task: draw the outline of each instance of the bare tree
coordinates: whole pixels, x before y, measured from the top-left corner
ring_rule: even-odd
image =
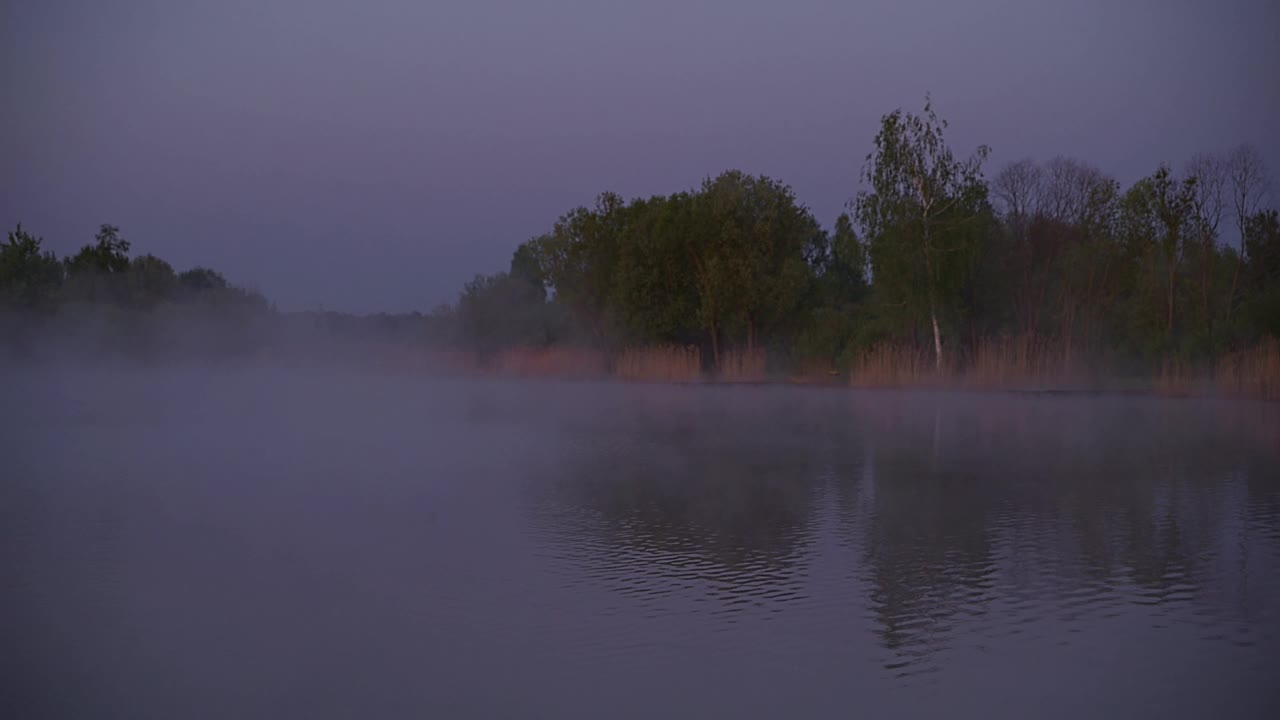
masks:
[[[1105,175],[1096,167],[1068,157],[1056,156],[1046,164],[1046,177],[1042,193],[1042,214],[1065,223],[1079,224],[1087,221],[1089,212],[1099,188],[1107,182]]]
[[[1023,335],[1035,338],[1043,331],[1042,321],[1057,306],[1065,355],[1070,356],[1077,318],[1087,330],[1101,306],[1100,297],[1112,273],[1111,254],[1106,246],[1118,195],[1118,184],[1095,166],[1068,157],[1056,156],[1043,166],[1025,158],[1003,168],[992,181],[992,194],[999,203],[1013,241],[1011,279],[1018,299],[1014,309]],[[1055,269],[1077,257],[1077,266],[1088,270],[1055,275]],[[1078,258],[1090,258],[1089,262],[1078,264]]]
[[[1000,202],[1006,218],[1028,218],[1038,213],[1040,209],[1044,172],[1031,158],[1025,158],[1006,165],[994,178],[992,184],[993,193]]]
[[[1233,276],[1228,317],[1235,303],[1239,280],[1246,253],[1246,230],[1249,220],[1260,208],[1270,189],[1270,178],[1260,153],[1252,146],[1243,144],[1231,151],[1226,160],[1227,185],[1231,198],[1231,208],[1235,213],[1235,221],[1239,236],[1239,249],[1236,269]]]
[[[1261,155],[1252,145],[1240,145],[1229,154],[1225,162],[1227,178],[1237,229],[1240,233],[1240,255],[1244,257],[1244,233],[1248,218],[1257,212],[1270,189],[1270,178]]]
[[[998,172],[991,184],[991,191],[998,202],[1013,244],[1010,270],[1017,278],[1015,284],[1018,301],[1015,305],[1015,314],[1024,337],[1034,335],[1039,319],[1038,311],[1049,283],[1039,282],[1037,261],[1038,257],[1036,238],[1033,228],[1038,228],[1044,184],[1043,169],[1029,157],[1010,163]]]
[[[1196,226],[1192,231],[1199,239],[1197,251],[1201,311],[1207,335],[1212,342],[1214,326],[1212,295],[1213,266],[1216,256],[1216,245],[1219,237],[1218,230],[1224,210],[1228,173],[1228,162],[1218,154],[1198,153],[1187,163],[1185,174],[1187,178],[1194,178],[1194,194],[1192,201]]]
[[[1218,155],[1206,153],[1197,153],[1187,164],[1184,176],[1196,178],[1194,203],[1198,215],[1204,222],[1208,231],[1216,235],[1225,208],[1228,173],[1228,162]]]

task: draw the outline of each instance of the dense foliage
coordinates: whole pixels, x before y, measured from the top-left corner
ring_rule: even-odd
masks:
[[[0,331],[5,339],[0,353],[45,356],[65,352],[112,353],[136,357],[150,357],[181,352],[202,355],[236,353],[254,350],[265,336],[270,308],[262,295],[234,287],[218,272],[200,266],[178,274],[166,261],[151,255],[129,258],[130,243],[121,236],[119,228],[103,224],[92,243],[61,261],[52,252],[42,250],[42,240],[18,226],[0,247]]]
[[[972,363],[976,348],[991,339],[1016,338],[1041,352],[1112,368],[1154,368],[1160,362],[1208,363],[1226,353],[1280,334],[1280,220],[1267,205],[1269,180],[1257,153],[1245,146],[1224,155],[1197,155],[1179,173],[1166,164],[1126,189],[1095,167],[1069,158],[1013,162],[986,178],[987,147],[964,159],[954,155],[944,136],[945,125],[927,102],[922,115],[897,110],[885,116],[863,170],[863,187],[828,232],[782,181],[732,170],[674,194],[627,200],[610,192],[559,217],[547,232],[518,246],[507,270],[467,282],[456,303],[425,314],[356,318],[332,313],[291,315],[293,324],[345,337],[464,349],[485,357],[513,347],[577,346],[615,353],[636,346],[698,347],[707,368],[718,368],[726,351],[766,352],[771,368],[822,367],[838,370],[878,343],[917,348],[937,366]],[[203,310],[231,329],[279,317],[259,295],[232,287],[217,273],[201,267],[177,274],[164,260],[148,255],[132,258],[118,228],[104,224],[92,243],[64,261],[41,249],[41,241],[19,227],[0,250],[0,299],[14,337],[20,328],[110,308],[119,317]]]
[[[1046,352],[1116,368],[1152,368],[1163,360],[1200,364],[1280,332],[1280,243],[1276,211],[1266,209],[1267,177],[1256,152],[1245,146],[1223,156],[1197,155],[1180,174],[1163,165],[1125,190],[1096,167],[1068,158],[1015,162],[985,178],[986,147],[966,159],[957,158],[944,140],[945,125],[927,104],[921,116],[899,110],[885,116],[863,171],[863,189],[828,234],[785,184],[729,171],[686,193],[625,201],[610,193],[561,217],[551,232],[521,245],[503,281],[518,278],[532,288],[523,296],[554,311],[533,312],[522,301],[495,315],[508,322],[518,315],[535,324],[505,327],[460,314],[462,337],[497,339],[499,344],[582,342],[609,349],[630,345],[698,344],[714,366],[725,348],[768,348],[774,363],[818,361],[837,367],[879,342],[927,348],[935,364],[964,364],[984,340],[1014,336]],[[458,307],[499,299],[491,286],[473,281]]]

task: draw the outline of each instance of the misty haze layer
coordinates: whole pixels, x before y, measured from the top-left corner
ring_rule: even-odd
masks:
[[[0,384],[5,471],[0,488],[0,646],[5,647],[1,706],[18,709],[14,717],[837,717],[1274,717],[1280,703],[1273,677],[1280,653],[1280,419],[1276,405],[1136,398],[809,391],[803,388],[673,387],[559,382],[451,381],[338,372],[14,370]]]

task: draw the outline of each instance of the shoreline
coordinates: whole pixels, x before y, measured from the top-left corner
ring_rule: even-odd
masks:
[[[198,353],[136,357],[126,353],[85,354],[53,350],[0,361],[0,370],[30,369],[52,372],[88,372],[179,370],[264,370],[286,372],[346,372],[445,379],[480,379],[524,381],[599,382],[629,385],[723,387],[793,387],[885,392],[934,392],[1061,397],[1117,396],[1180,399],[1215,398],[1280,402],[1280,378],[1265,378],[1250,383],[1207,369],[1194,374],[1186,373],[1172,380],[1158,373],[1108,376],[1099,372],[1071,379],[1032,381],[966,378],[965,373],[947,373],[941,378],[924,373],[858,380],[847,373],[804,375],[767,373],[745,378],[740,372],[725,378],[693,367],[682,373],[619,371],[608,363],[511,365],[482,359],[472,352],[452,350],[399,349],[395,352],[349,348],[276,348],[242,354],[210,355]]]

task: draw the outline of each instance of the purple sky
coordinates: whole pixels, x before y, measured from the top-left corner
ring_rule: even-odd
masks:
[[[1272,0],[977,0],[966,2],[811,0],[579,0],[498,2],[494,0],[222,0],[218,2],[13,0],[0,3],[0,221],[7,231],[20,221],[61,255],[90,241],[98,223],[118,224],[139,253],[158,253],[180,269],[203,263],[264,292],[284,309],[425,310],[452,298],[472,274],[503,269],[517,244],[548,229],[558,215],[608,189],[630,196],[680,190],[731,167],[788,181],[827,226],[852,196],[880,116],[898,106],[917,111],[930,90],[960,152],[984,141],[993,147],[990,171],[1021,156],[1074,155],[1131,182],[1166,161],[1179,167],[1193,152],[1252,142],[1280,175],[1280,7]]]

